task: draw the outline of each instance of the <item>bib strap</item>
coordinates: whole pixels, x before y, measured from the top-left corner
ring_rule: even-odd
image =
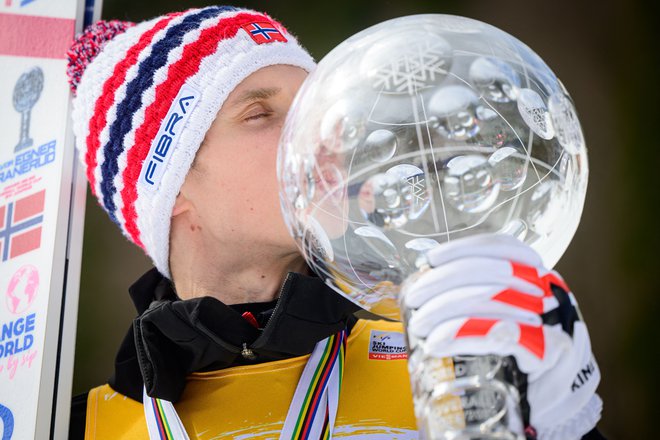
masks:
[[[324,439],[332,437],[332,431],[335,423],[343,373],[346,343],[346,331],[344,330],[317,343],[306,365],[299,381],[280,436],[280,440],[291,440]]]
[[[190,440],[181,421],[172,403],[166,400],[149,397],[146,393],[146,388],[143,388],[143,406],[145,413],[150,440]]]

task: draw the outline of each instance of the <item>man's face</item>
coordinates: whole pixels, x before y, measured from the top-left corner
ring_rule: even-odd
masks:
[[[302,68],[285,65],[277,65],[263,68],[248,77],[232,91],[223,105],[197,154],[194,165],[187,177],[181,192],[194,206],[194,224],[190,227],[205,229],[204,236],[231,251],[249,250],[242,247],[256,245],[261,247],[279,249],[285,252],[295,251],[296,247],[285,226],[280,212],[276,171],[276,160],[278,143],[285,118],[294,97],[307,74]]]

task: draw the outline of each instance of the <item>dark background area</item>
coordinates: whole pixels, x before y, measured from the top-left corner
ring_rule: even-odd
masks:
[[[598,2],[557,0],[550,2],[498,1],[359,1],[337,0],[333,2],[270,1],[246,1],[234,4],[265,11],[283,22],[318,59],[344,39],[370,25],[393,17],[421,13],[444,13],[462,15],[488,22],[519,38],[537,52],[563,81],[576,104],[586,137],[590,164],[590,181],[584,214],[577,235],[557,267],[575,292],[591,333],[593,348],[603,372],[599,392],[605,401],[602,429],[610,438],[627,439],[655,438],[660,407],[655,398],[660,394],[660,297],[658,289],[660,234],[656,227],[660,202],[660,186],[655,179],[660,173],[660,147],[655,135],[660,123],[659,7],[657,3],[607,0]],[[126,288],[151,265],[146,257],[125,239],[88,195],[74,384],[74,394],[105,382],[112,371],[114,354],[134,315]],[[103,18],[139,21],[167,12],[212,4],[202,1],[159,1],[104,0]]]

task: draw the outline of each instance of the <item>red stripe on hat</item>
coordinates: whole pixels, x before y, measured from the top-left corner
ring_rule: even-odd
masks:
[[[93,115],[89,123],[89,132],[86,140],[87,148],[85,160],[87,167],[87,177],[92,191],[96,196],[94,171],[97,166],[97,153],[100,146],[100,135],[107,122],[107,114],[110,108],[115,101],[116,92],[125,81],[127,72],[129,68],[136,64],[139,54],[152,42],[153,38],[158,31],[162,29],[173,19],[182,13],[175,13],[167,16],[160,20],[150,29],[143,33],[137,43],[128,50],[124,59],[117,63],[112,74],[106,81],[103,86],[103,90],[99,98],[95,104]]]
[[[0,37],[0,55],[57,59],[65,59],[67,50],[74,36],[75,30],[75,19],[45,17],[0,13],[0,29],[2,29],[2,37]]]
[[[457,332],[454,338],[467,337],[480,336],[484,336],[488,334],[491,329],[499,320],[491,319],[469,318],[465,322]]]
[[[125,229],[136,244],[141,244],[140,233],[137,227],[137,215],[135,205],[137,197],[137,184],[143,163],[150,149],[151,143],[158,131],[162,121],[169,109],[171,103],[185,82],[197,73],[202,60],[206,57],[213,54],[217,48],[218,43],[222,40],[233,38],[242,26],[256,20],[263,20],[264,16],[259,14],[242,13],[230,18],[221,18],[215,26],[205,29],[201,32],[197,40],[187,45],[184,49],[180,59],[169,66],[166,80],[155,88],[155,100],[145,111],[144,122],[136,131],[134,145],[128,148],[127,166],[122,173],[124,187],[121,192],[123,202],[122,213],[125,220]]]
[[[507,289],[495,295],[492,299],[500,302],[518,307],[522,309],[531,311],[539,314],[543,313],[543,298],[524,293],[511,289]]]
[[[533,354],[543,360],[545,348],[544,334],[542,326],[533,326],[519,323],[519,327],[520,331],[519,344],[528,349]]]

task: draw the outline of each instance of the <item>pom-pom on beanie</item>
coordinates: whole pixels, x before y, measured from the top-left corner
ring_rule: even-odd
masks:
[[[75,95],[72,114],[76,145],[92,191],[114,223],[118,225],[126,237],[144,250],[161,273],[169,278],[169,238],[171,215],[175,200],[205,135],[230,92],[248,76],[263,67],[280,64],[297,66],[309,71],[314,67],[314,61],[281,24],[264,14],[228,6],[212,6],[163,16],[137,24],[116,21],[100,22],[87,28],[69,50],[69,79]]]

